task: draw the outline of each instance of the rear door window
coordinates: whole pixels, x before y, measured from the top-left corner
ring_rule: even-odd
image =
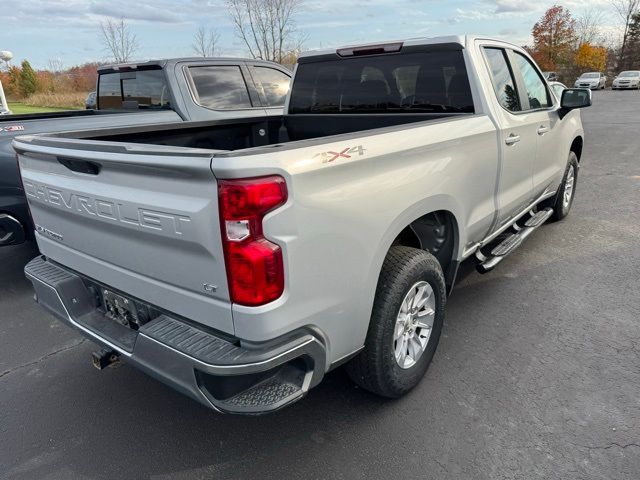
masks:
[[[290,87],[290,76],[276,69],[267,67],[255,66],[253,72],[258,88],[262,90],[264,98],[268,107],[283,107],[286,97]]]
[[[371,113],[442,113],[446,112],[473,113],[474,107],[469,81],[462,51],[457,50],[364,56],[299,64],[291,94],[289,113],[335,114],[340,113],[350,114]]]
[[[207,108],[223,110],[250,108],[252,107],[247,86],[239,66],[229,65],[231,66],[214,66],[192,67],[188,68],[192,83],[193,94],[198,104]]]
[[[508,111],[515,112],[522,111],[514,79],[507,60],[506,53],[503,49],[497,48],[484,48],[485,56],[487,60],[495,91],[499,104]]]

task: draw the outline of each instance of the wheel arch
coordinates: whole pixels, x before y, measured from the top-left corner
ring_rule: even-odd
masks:
[[[445,209],[431,211],[417,218],[404,227],[392,242],[391,246],[407,246],[424,250],[432,254],[440,264],[446,280],[447,290],[451,290],[458,266],[457,262],[459,242],[459,228],[457,219],[451,211]]]
[[[425,238],[420,235],[415,227],[415,223],[439,215],[448,223],[448,256],[439,259],[444,272],[448,292],[452,288],[455,278],[464,243],[465,234],[464,225],[459,221],[463,217],[461,208],[452,197],[441,195],[427,199],[411,207],[404,211],[387,231],[380,245],[371,274],[378,281],[384,259],[392,246],[397,245],[411,246],[415,248],[421,248],[425,243]]]
[[[583,147],[584,141],[582,136],[578,134],[574,139],[571,144],[570,151],[574,152],[577,157],[579,163],[581,158]]]

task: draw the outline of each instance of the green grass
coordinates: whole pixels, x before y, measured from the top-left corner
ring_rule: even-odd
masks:
[[[9,103],[8,106],[13,114],[29,114],[36,113],[57,112],[70,110],[70,108],[43,107],[39,107],[27,105],[20,103]]]

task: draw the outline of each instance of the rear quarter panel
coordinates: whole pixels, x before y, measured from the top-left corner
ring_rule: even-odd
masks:
[[[279,149],[251,156],[246,150],[237,155],[214,155],[212,166],[216,178],[240,178],[278,173],[286,178],[289,191],[288,204],[265,217],[265,235],[280,245],[284,251],[286,275],[285,293],[280,299],[266,306],[255,308],[234,306],[233,313],[236,336],[250,340],[260,340],[277,336],[297,327],[316,326],[328,337],[329,361],[335,361],[351,353],[364,343],[380,269],[387,251],[395,238],[409,223],[427,213],[437,210],[448,210],[456,216],[459,233],[457,256],[461,255],[465,245],[483,237],[490,227],[494,212],[494,193],[498,159],[495,127],[487,116],[477,115],[422,124],[407,125],[385,133],[358,134],[297,143],[294,149]],[[328,152],[344,152],[348,157]]]

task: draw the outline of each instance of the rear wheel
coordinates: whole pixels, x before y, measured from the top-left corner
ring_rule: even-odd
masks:
[[[386,257],[378,283],[371,320],[364,348],[347,366],[347,371],[352,379],[363,388],[380,395],[393,398],[401,396],[413,388],[425,374],[437,347],[443,323],[446,298],[444,277],[439,263],[434,256],[422,250],[408,247],[392,247]]]

